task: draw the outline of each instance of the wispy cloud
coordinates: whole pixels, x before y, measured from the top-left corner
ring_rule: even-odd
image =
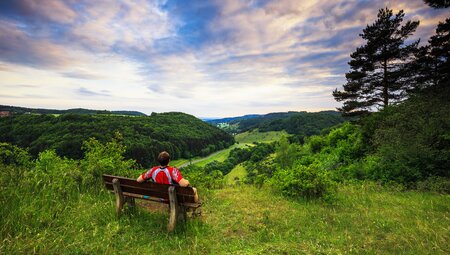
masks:
[[[93,91],[85,88],[83,87],[81,87],[76,90],[76,93],[82,96],[89,96],[87,97],[96,96],[110,96],[110,92],[106,90],[102,90],[98,92]]]
[[[61,75],[66,77],[78,79],[95,80],[103,78],[103,77],[94,73],[83,71],[69,71],[65,72],[61,72]]]

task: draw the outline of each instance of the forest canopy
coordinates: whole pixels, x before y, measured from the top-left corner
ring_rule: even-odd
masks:
[[[126,148],[125,156],[135,160],[144,166],[154,163],[155,156],[162,150],[168,151],[174,158],[197,156],[204,156],[214,151],[222,149],[234,143],[234,138],[221,130],[187,114],[175,112],[138,117],[97,115],[64,114],[59,116],[24,114],[0,118],[0,141],[17,145],[23,148],[28,148],[32,156],[37,156],[39,152],[49,149],[54,149],[58,155],[76,159],[83,158],[82,143],[90,138],[94,138],[102,142],[108,141],[119,133]]]

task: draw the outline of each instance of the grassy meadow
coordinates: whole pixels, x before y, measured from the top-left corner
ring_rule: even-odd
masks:
[[[232,171],[225,176],[224,180],[227,185],[232,185],[236,184],[236,181],[238,178],[239,182],[245,178],[247,174],[246,171],[245,167],[241,164],[239,164],[232,169]]]
[[[261,132],[257,129],[253,129],[255,130],[248,131],[241,133],[237,134],[235,137],[236,142],[240,143],[249,144],[256,142],[271,142],[279,140],[282,136],[288,136],[287,132],[285,131],[275,131]]]
[[[318,201],[290,200],[273,193],[269,189],[250,186],[226,187],[222,189],[200,193],[204,204],[202,217],[191,218],[185,226],[179,226],[175,233],[170,234],[166,232],[168,216],[164,207],[149,212],[143,205],[148,202],[140,201],[136,210],[130,210],[118,220],[114,213],[114,196],[103,190],[97,193],[85,193],[70,201],[55,201],[63,213],[42,204],[38,209],[33,197],[26,197],[15,205],[15,210],[2,220],[2,240],[0,246],[1,254],[191,254],[448,254],[450,239],[448,231],[449,224],[450,200],[448,196],[414,192],[400,192],[369,183],[343,185],[340,189],[338,201],[334,205],[324,204]],[[48,199],[52,200],[50,193]]]

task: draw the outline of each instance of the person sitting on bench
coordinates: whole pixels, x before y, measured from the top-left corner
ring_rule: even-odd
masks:
[[[144,182],[148,180],[151,180],[156,183],[165,184],[174,184],[179,185],[183,187],[187,187],[190,185],[189,181],[183,178],[180,171],[177,168],[168,166],[170,161],[170,156],[168,152],[164,151],[158,155],[157,161],[160,163],[160,166],[155,166],[149,170],[145,172],[137,178],[137,182]],[[193,187],[194,192],[194,196],[195,202],[198,202],[198,196],[196,188]]]

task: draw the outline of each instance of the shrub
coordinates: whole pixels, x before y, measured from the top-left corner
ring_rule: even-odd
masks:
[[[446,194],[450,194],[450,180],[449,178],[434,176],[426,179],[427,180],[417,182],[417,189],[420,191],[428,191]]]
[[[191,185],[198,188],[211,189],[215,189],[222,188],[224,184],[224,180],[222,172],[217,170],[212,170],[208,173],[204,168],[194,165],[190,165],[181,169],[184,178],[188,179]]]
[[[306,141],[309,146],[310,150],[312,153],[316,153],[320,152],[323,147],[325,144],[325,143],[324,139],[320,136],[310,136]]]
[[[247,173],[246,177],[244,181],[245,183],[250,184],[254,184],[258,187],[261,187],[265,182],[271,178],[276,170],[276,167],[273,156],[269,155],[263,160],[255,163],[250,161],[245,162],[244,165],[246,169]]]
[[[327,201],[331,200],[335,197],[336,191],[336,186],[335,182],[331,180],[328,173],[314,165],[306,166],[297,163],[291,168],[277,170],[271,180],[271,185],[277,190],[281,191],[281,193],[287,196],[295,198],[303,197],[307,199],[322,198]]]
[[[372,142],[375,148],[375,153],[381,158],[379,172],[374,175],[382,180],[393,180],[408,185],[418,181],[422,181],[432,176],[449,177],[450,161],[450,137],[449,133],[450,125],[450,104],[448,98],[448,94],[443,94],[435,95],[424,95],[412,98],[398,105],[388,107],[370,117],[375,121],[366,120],[377,127],[369,129],[373,132]]]
[[[135,163],[135,160],[125,160],[123,156],[126,148],[120,143],[120,134],[116,134],[116,138],[113,139],[105,144],[100,143],[97,139],[91,138],[83,143],[83,148],[85,151],[85,155],[84,159],[80,161],[83,172],[83,182],[85,186],[92,186],[99,187],[101,182],[101,176],[104,174],[108,174],[135,177],[136,173],[131,171]]]
[[[40,153],[36,162],[35,170],[29,172],[29,176],[26,178],[29,184],[31,184],[32,189],[36,192],[44,191],[52,194],[56,197],[65,198],[69,195],[74,195],[78,194],[81,187],[82,175],[75,160],[63,159],[58,156],[54,150],[48,150]]]
[[[4,143],[0,142],[0,163],[2,164],[9,165],[24,166],[28,166],[28,167],[32,165],[31,158],[27,151],[17,146],[6,143]]]

